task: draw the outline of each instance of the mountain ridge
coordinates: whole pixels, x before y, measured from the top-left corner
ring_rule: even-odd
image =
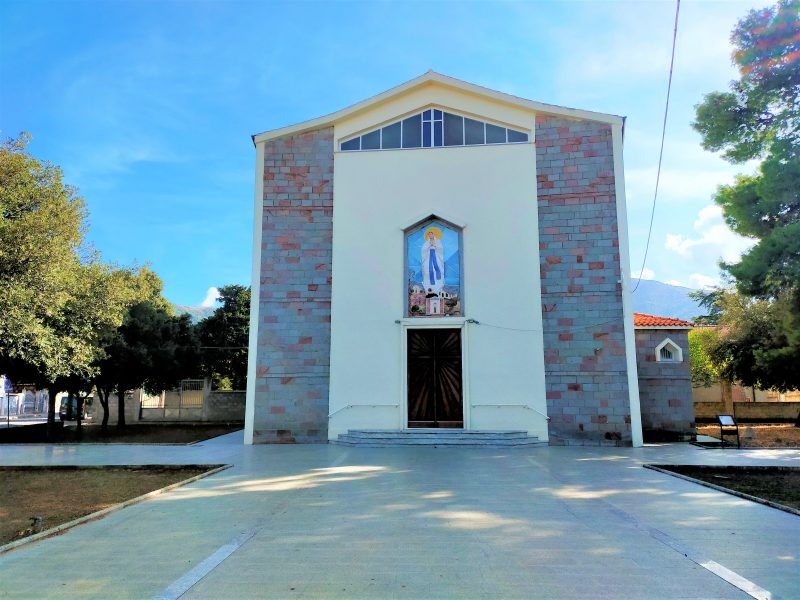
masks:
[[[191,317],[192,323],[196,324],[197,323],[205,318],[209,317],[214,311],[216,307],[193,306],[171,303],[174,311],[176,315],[180,315],[187,314]]]
[[[656,316],[677,318],[690,321],[701,315],[705,314],[706,310],[687,294],[696,290],[686,287],[672,285],[655,280],[648,280],[642,279],[638,288],[632,295],[633,311]]]
[[[705,310],[694,300],[687,295],[695,289],[667,284],[656,280],[646,280],[642,279],[635,293],[632,294],[634,312],[642,313],[664,317],[671,317],[686,320],[692,320],[698,316],[704,314]],[[214,313],[215,307],[191,306],[172,303],[176,314],[189,314],[194,324]],[[457,269],[457,261],[453,261],[447,269]]]

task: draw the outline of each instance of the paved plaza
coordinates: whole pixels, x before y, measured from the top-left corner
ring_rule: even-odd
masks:
[[[231,463],[232,468],[47,539],[0,556],[0,598],[527,598],[800,598],[800,517],[642,468],[644,463],[768,465],[800,466],[800,450],[705,450],[685,444],[626,448],[554,447],[523,449],[435,448],[349,448],[331,445],[243,446],[240,432],[191,446],[97,445],[76,446],[20,445],[0,447],[0,465],[63,464]]]

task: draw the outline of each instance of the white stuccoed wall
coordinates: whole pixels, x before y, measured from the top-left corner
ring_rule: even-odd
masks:
[[[469,429],[524,429],[546,441],[546,419],[531,409],[484,406],[494,404],[521,404],[546,414],[542,334],[534,139],[528,144],[335,153],[335,163],[330,384],[330,439],[351,428],[405,428],[405,327],[438,324],[462,328],[464,351],[465,427]],[[463,319],[405,319],[404,228],[432,213],[463,226],[463,280],[465,317],[479,320],[482,325],[466,324]],[[532,131],[534,114],[528,115],[529,122],[516,124]],[[488,325],[527,330],[497,329]],[[342,139],[337,125],[336,139]]]

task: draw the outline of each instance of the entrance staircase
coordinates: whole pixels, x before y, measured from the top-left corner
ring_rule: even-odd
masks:
[[[350,429],[347,433],[338,435],[338,439],[331,442],[339,445],[365,447],[430,446],[428,447],[461,446],[497,448],[504,447],[525,447],[548,446],[547,442],[542,441],[522,430],[510,431],[471,431],[460,429],[438,428],[414,428],[402,430],[372,429]]]

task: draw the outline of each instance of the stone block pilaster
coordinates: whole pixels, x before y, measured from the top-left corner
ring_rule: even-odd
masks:
[[[276,139],[265,143],[259,320],[255,393],[254,443],[327,443],[329,362],[330,344],[333,187],[333,129],[329,128]]]
[[[536,124],[537,193],[539,218],[540,259],[546,388],[551,440],[555,444],[631,444],[631,421],[627,377],[619,247],[611,128],[608,124],[543,116],[537,116]]]

